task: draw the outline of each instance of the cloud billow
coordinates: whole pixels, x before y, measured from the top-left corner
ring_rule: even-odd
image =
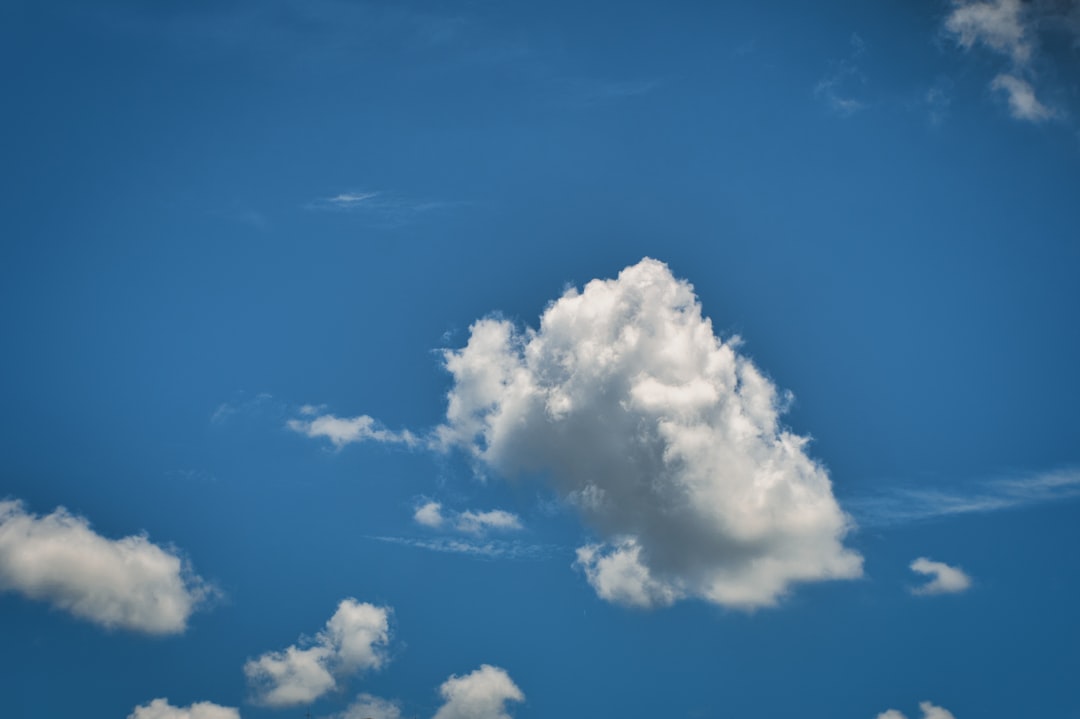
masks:
[[[60,609],[110,629],[119,628],[154,635],[178,634],[186,630],[188,618],[207,598],[215,594],[214,588],[190,571],[184,559],[174,551],[154,544],[143,534],[112,540],[95,533],[86,519],[73,515],[62,507],[43,517],[27,512],[20,501],[0,501],[0,591],[15,591],[31,599],[42,600]]]
[[[313,641],[304,646],[291,645],[283,651],[269,652],[245,663],[244,672],[253,689],[255,702],[266,706],[279,707],[309,703],[337,688],[339,679],[367,670],[380,669],[387,660],[387,647],[390,636],[390,609],[348,598],[340,602],[334,614]]]
[[[861,576],[861,557],[841,544],[852,523],[834,498],[828,472],[804,452],[808,440],[785,429],[779,421],[786,398],[738,349],[740,341],[717,339],[689,283],[675,278],[665,264],[647,258],[610,280],[593,280],[581,291],[572,288],[545,310],[538,329],[519,329],[504,319],[486,318],[473,323],[466,347],[445,353],[446,366],[453,378],[445,423],[436,428],[432,442],[441,448],[461,447],[500,476],[542,472],[600,535],[602,541],[579,548],[577,563],[600,596],[616,603],[646,607],[670,604],[682,598],[698,598],[721,605],[748,608],[773,604],[795,582]]]

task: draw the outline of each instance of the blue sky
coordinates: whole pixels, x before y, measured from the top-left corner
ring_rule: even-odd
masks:
[[[0,5],[3,111],[0,235],[0,398],[0,695],[13,715],[215,719],[312,716],[339,719],[802,716],[864,719],[1080,716],[1074,683],[1080,664],[1078,541],[1080,308],[1080,5],[1063,0],[781,4],[247,2],[15,2]]]

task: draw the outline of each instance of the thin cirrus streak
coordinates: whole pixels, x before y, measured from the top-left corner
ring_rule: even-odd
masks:
[[[484,559],[539,560],[546,559],[556,554],[570,555],[570,549],[556,545],[540,544],[531,544],[519,541],[496,540],[476,541],[454,538],[442,538],[428,539],[398,536],[372,536],[368,538],[377,541],[433,551],[447,553],[462,554]]]
[[[1080,469],[1071,468],[1018,477],[994,479],[975,485],[953,489],[892,489],[875,496],[846,498],[842,503],[861,527],[883,527],[953,515],[990,512],[1080,497]]]

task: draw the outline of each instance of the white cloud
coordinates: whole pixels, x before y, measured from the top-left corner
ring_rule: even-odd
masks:
[[[435,443],[444,448],[460,446],[500,475],[545,471],[562,497],[572,503],[604,539],[579,550],[578,563],[600,596],[626,604],[654,607],[692,596],[728,606],[751,607],[772,604],[795,582],[861,576],[861,557],[841,544],[851,522],[835,500],[827,471],[805,454],[807,439],[784,429],[779,420],[787,398],[738,350],[739,340],[718,340],[689,283],[675,279],[665,264],[648,258],[622,271],[616,280],[593,280],[580,292],[572,288],[545,310],[538,329],[519,330],[507,321],[490,317],[473,323],[466,347],[445,353],[446,366],[453,378],[445,424],[435,429]]]
[[[425,526],[433,528],[439,528],[444,524],[445,520],[441,511],[441,503],[433,501],[428,501],[417,508],[414,513],[414,520],[418,523]]]
[[[912,562],[909,568],[913,571],[932,577],[928,583],[912,589],[912,593],[919,595],[928,595],[963,592],[971,586],[971,578],[960,569],[941,562],[936,562],[924,557],[919,557]]]
[[[335,719],[400,719],[401,715],[400,707],[394,702],[367,694],[360,694],[357,698],[345,711],[335,715]]]
[[[479,534],[491,530],[517,530],[523,528],[519,518],[516,514],[503,510],[493,510],[478,512],[472,510],[463,512],[457,517],[456,526],[461,531],[474,534]]]
[[[1035,122],[1040,122],[1057,117],[1057,113],[1039,101],[1031,84],[1015,75],[1005,74],[998,74],[991,83],[991,88],[997,91],[1002,91],[1006,93],[1011,115],[1017,119]]]
[[[452,676],[443,683],[438,691],[445,701],[435,715],[433,719],[509,719],[510,715],[505,707],[508,702],[522,702],[525,698],[522,692],[503,669],[486,664],[466,676]]]
[[[386,661],[390,630],[389,622],[391,610],[348,598],[343,601],[310,646],[303,648],[293,645],[283,651],[267,653],[245,664],[244,671],[252,687],[255,701],[260,704],[277,707],[308,703],[336,688],[338,679],[366,670],[380,668]]]
[[[208,702],[198,702],[185,707],[174,707],[164,698],[158,698],[145,705],[137,706],[127,719],[240,719],[239,711],[235,708],[221,706]]]
[[[45,601],[76,616],[109,628],[120,628],[156,635],[175,634],[185,631],[189,616],[214,590],[191,571],[177,552],[153,544],[144,534],[112,540],[95,533],[86,519],[71,514],[62,507],[43,517],[28,513],[19,501],[0,501],[0,590],[14,591],[32,599]]]
[[[945,21],[945,28],[956,36],[959,44],[967,50],[980,43],[998,52],[1009,56],[1017,66],[1026,64],[1031,58],[1032,49],[1021,0],[993,0],[989,2],[974,2],[967,0],[954,0],[954,8]]]
[[[927,701],[922,701],[919,705],[923,715],[923,719],[955,719],[954,715],[946,709],[935,705]],[[890,709],[878,715],[877,719],[907,719],[903,713],[894,709]]]
[[[437,529],[449,525],[457,531],[475,535],[484,534],[489,531],[511,531],[523,529],[520,519],[516,514],[503,510],[476,511],[470,510],[454,513],[444,514],[441,503],[433,501],[426,501],[414,511],[414,521],[424,526]]]
[[[371,416],[363,415],[351,418],[340,418],[332,414],[325,414],[309,419],[289,419],[286,425],[289,429],[311,438],[326,438],[338,449],[346,445],[370,440],[382,443],[401,444],[413,447],[417,442],[415,436],[407,430],[396,432],[382,428]],[[304,405],[301,409],[301,415],[310,416],[314,410],[310,405]]]

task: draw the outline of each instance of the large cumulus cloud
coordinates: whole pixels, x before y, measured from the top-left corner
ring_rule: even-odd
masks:
[[[578,564],[601,598],[629,605],[657,606],[691,596],[727,606],[750,607],[772,604],[795,582],[860,576],[862,558],[841,544],[851,522],[835,500],[827,471],[806,454],[807,439],[786,429],[779,421],[786,398],[739,348],[738,338],[725,341],[716,336],[689,283],[675,278],[665,264],[646,258],[611,280],[593,280],[580,291],[570,288],[542,314],[539,329],[521,328],[494,316],[473,323],[466,347],[445,353],[445,363],[453,379],[445,423],[436,429],[433,441],[442,448],[462,447],[494,472],[506,476],[541,472],[581,513],[602,539],[578,550]]]

